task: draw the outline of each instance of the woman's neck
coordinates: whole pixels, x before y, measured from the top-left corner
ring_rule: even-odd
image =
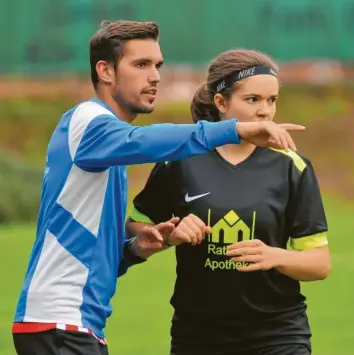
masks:
[[[243,142],[240,144],[231,144],[223,146],[216,148],[218,152],[225,160],[234,165],[236,165],[240,163],[246,159],[252,154],[256,147],[256,146],[247,142]]]

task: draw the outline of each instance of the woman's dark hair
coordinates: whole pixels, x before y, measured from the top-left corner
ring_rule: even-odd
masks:
[[[205,120],[213,122],[220,120],[219,116],[219,112],[214,102],[215,90],[216,85],[226,77],[236,71],[240,71],[251,67],[263,65],[270,68],[277,72],[278,72],[278,66],[269,56],[261,52],[255,50],[239,49],[233,49],[219,54],[210,64],[208,70],[207,82],[202,84],[197,90],[193,98],[191,105],[191,112],[194,123],[200,120]],[[235,83],[233,87],[223,90],[222,94],[226,99],[230,98],[237,83]]]

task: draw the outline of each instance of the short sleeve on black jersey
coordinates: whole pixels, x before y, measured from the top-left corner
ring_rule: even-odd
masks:
[[[171,163],[159,163],[154,166],[151,172],[144,188],[133,200],[133,210],[131,211],[130,218],[134,221],[156,224],[167,221],[172,217],[171,200],[171,187],[173,184],[173,176],[171,172]]]
[[[291,174],[290,198],[286,213],[287,227],[288,234],[290,237],[290,244],[293,249],[298,250],[302,250],[325,246],[328,244],[327,235],[328,228],[324,209],[319,186],[315,173],[311,163],[303,158],[303,164],[293,164]]]

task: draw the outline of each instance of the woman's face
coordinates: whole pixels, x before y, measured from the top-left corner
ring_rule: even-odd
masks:
[[[273,120],[276,112],[276,102],[279,90],[279,83],[277,78],[271,75],[263,75],[263,74],[246,78],[236,83],[236,87],[233,91],[231,98],[228,100],[223,99],[221,95],[217,94],[214,99],[215,103],[220,111],[222,120],[233,118],[243,121],[253,122],[258,121],[266,121]]]

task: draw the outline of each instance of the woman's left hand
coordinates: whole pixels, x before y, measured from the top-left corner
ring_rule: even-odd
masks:
[[[245,263],[251,263],[247,266],[242,266],[238,267],[238,271],[246,272],[251,271],[268,270],[278,266],[278,262],[280,255],[282,255],[284,250],[282,249],[268,246],[260,240],[256,239],[254,240],[238,242],[228,246],[227,251],[227,256],[232,257],[232,261],[236,263],[240,262]]]

